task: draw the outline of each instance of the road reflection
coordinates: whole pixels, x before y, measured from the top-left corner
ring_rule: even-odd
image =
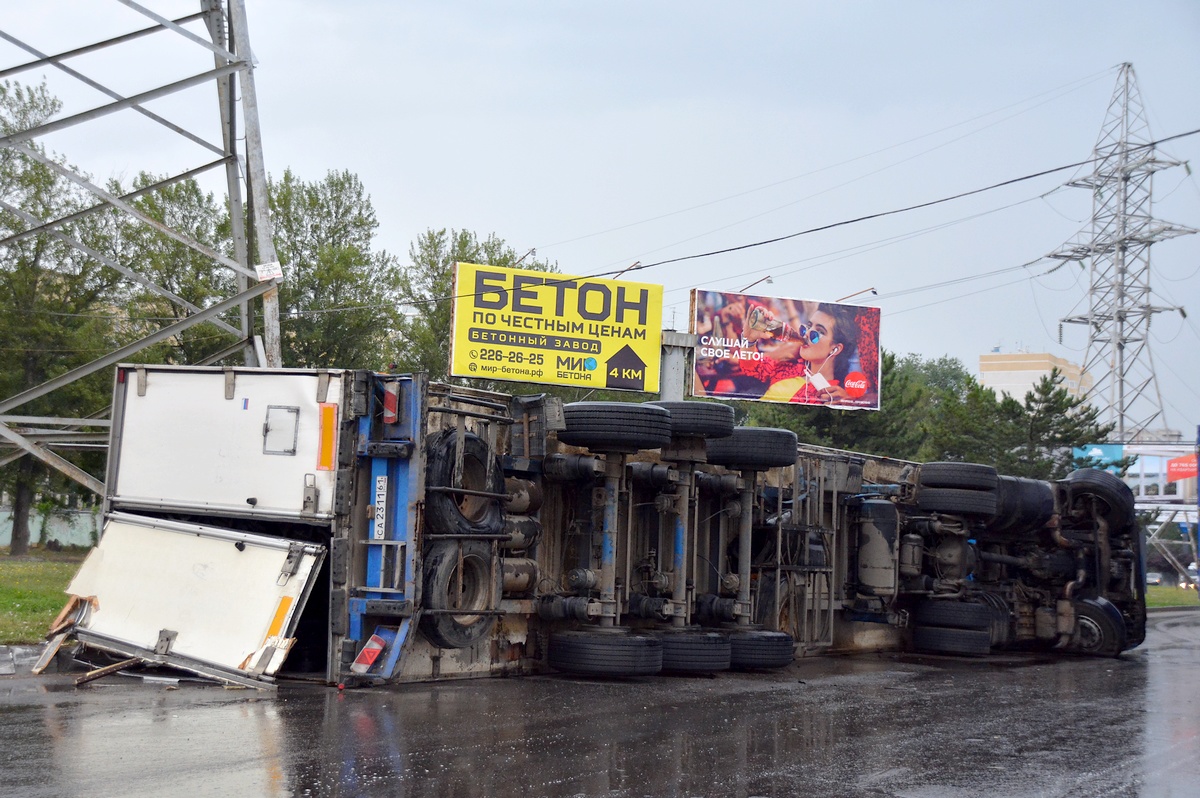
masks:
[[[0,762],[0,795],[447,796],[458,798],[521,796],[901,796],[905,798],[960,796],[1191,795],[1200,751],[1200,686],[1192,666],[1200,643],[1200,613],[1176,623],[1155,623],[1150,646],[1115,660],[976,660],[879,656],[806,661],[779,673],[614,682],[538,677],[417,685],[343,692],[307,685],[283,685],[276,695],[184,684],[177,689],[116,678],[79,691],[50,679],[0,684],[0,722],[7,754]]]

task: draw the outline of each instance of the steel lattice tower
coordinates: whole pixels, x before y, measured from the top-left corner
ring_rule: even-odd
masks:
[[[1101,411],[1100,420],[1114,424],[1113,442],[1131,442],[1144,439],[1150,426],[1166,427],[1162,399],[1149,342],[1151,318],[1162,311],[1183,311],[1178,307],[1153,305],[1150,283],[1150,246],[1156,242],[1197,231],[1159,221],[1152,217],[1152,177],[1159,170],[1181,165],[1178,161],[1157,158],[1132,64],[1121,64],[1118,78],[1093,155],[1093,173],[1067,185],[1092,190],[1093,206],[1090,234],[1064,246],[1050,257],[1087,263],[1090,279],[1087,312],[1060,320],[1064,323],[1087,325],[1088,336],[1083,365],[1095,380],[1090,402]]]
[[[78,112],[62,113],[35,126],[0,134],[0,157],[36,161],[88,194],[96,204],[81,213],[55,218],[49,209],[42,218],[13,204],[7,193],[0,190],[0,213],[6,214],[0,259],[18,242],[35,235],[60,241],[182,309],[179,319],[142,338],[9,397],[0,396],[0,466],[31,455],[102,496],[103,483],[51,450],[92,446],[106,439],[107,418],[47,418],[12,414],[32,401],[124,360],[193,326],[208,323],[238,337],[237,343],[207,360],[208,364],[233,358],[246,364],[277,368],[281,366],[278,308],[279,281],[259,273],[255,266],[276,261],[266,197],[266,178],[244,0],[193,0],[199,11],[172,20],[130,0],[118,0],[122,6],[154,24],[53,54],[0,28],[0,39],[7,47],[2,57],[22,59],[20,63],[0,69],[0,79],[39,70],[61,72],[98,93],[101,104]],[[188,158],[204,158],[145,189],[118,197],[91,181],[88,175],[47,155],[33,144],[52,133],[119,115],[133,131],[140,120],[147,120],[195,145]],[[229,269],[236,273],[236,293],[198,308],[156,282],[143,263],[125,263],[91,249],[71,234],[70,224],[79,217],[105,210],[123,213],[212,261],[212,270]],[[234,250],[233,257],[194,240],[188,232],[148,216],[131,203],[134,197],[223,167],[225,172]],[[127,95],[80,70],[88,65],[75,60],[106,50],[134,63],[137,42],[149,36],[172,37],[179,62],[170,56],[143,64],[140,77],[152,86]],[[196,98],[215,122],[201,133],[171,121],[150,108],[157,100],[176,95]],[[261,307],[262,338],[255,336],[251,307]],[[211,94],[183,94],[199,87],[215,87],[216,105]],[[163,83],[177,69],[189,70],[185,78]],[[188,60],[184,54],[201,53],[202,59]]]

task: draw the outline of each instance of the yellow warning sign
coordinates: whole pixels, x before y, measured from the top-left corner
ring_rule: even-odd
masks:
[[[450,370],[451,375],[581,387],[655,392],[659,391],[661,339],[662,286],[457,262],[455,274]]]

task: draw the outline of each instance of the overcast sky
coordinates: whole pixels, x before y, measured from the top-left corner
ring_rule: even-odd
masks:
[[[407,260],[408,245],[422,230],[447,227],[497,234],[521,253],[532,248],[566,273],[587,275],[755,242],[932,200],[1088,159],[1097,140],[1122,62],[1132,62],[1155,139],[1200,129],[1200,3],[1193,2],[694,2],[367,2],[363,0],[247,0],[267,169],[315,181],[332,169],[356,171],[371,192],[380,222],[378,244]],[[1053,264],[1035,260],[1087,230],[1092,198],[1086,190],[1060,187],[1079,172],[1061,172],[964,199],[733,253],[642,269],[628,277],[665,286],[665,324],[686,330],[690,287],[737,290],[769,275],[754,291],[793,298],[835,300],[872,287],[879,292],[851,300],[881,307],[883,346],[893,352],[956,356],[974,371],[983,352],[1028,350],[1082,360],[1084,328],[1069,325],[1058,342],[1058,319],[1086,311],[1087,274],[1072,265],[1044,275]],[[1191,318],[1164,312],[1153,319],[1151,344],[1169,424],[1191,439],[1200,420],[1200,236],[1187,236],[1153,248],[1154,303],[1189,308]],[[138,171],[177,172],[210,159],[204,151],[127,112],[44,141],[94,176],[129,178]],[[145,26],[145,19],[113,0],[44,0],[10,5],[2,29],[48,53]],[[212,67],[211,55],[174,35],[160,33],[121,53],[82,58],[71,65],[127,95]],[[1155,214],[1168,221],[1200,229],[1200,180],[1179,167],[1156,176]],[[154,103],[152,109],[216,139],[214,92],[207,86]],[[46,75],[71,112],[103,104],[102,96],[60,75]],[[1200,164],[1200,134],[1169,143],[1159,154]],[[198,0],[143,1],[171,18],[198,10]],[[1010,268],[1007,273],[939,288],[913,289]],[[28,57],[3,43],[0,68]]]

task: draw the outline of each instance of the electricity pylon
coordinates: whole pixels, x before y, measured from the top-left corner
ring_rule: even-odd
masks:
[[[1093,206],[1090,234],[1065,245],[1050,257],[1087,264],[1090,277],[1087,312],[1061,319],[1062,323],[1087,325],[1088,337],[1083,366],[1095,378],[1090,400],[1101,412],[1100,420],[1116,425],[1111,436],[1115,443],[1143,440],[1152,424],[1166,427],[1162,398],[1149,343],[1149,331],[1153,315],[1166,311],[1185,312],[1181,307],[1155,305],[1152,300],[1150,258],[1151,244],[1197,231],[1156,220],[1152,216],[1152,178],[1156,172],[1182,163],[1157,157],[1132,64],[1121,64],[1118,78],[1093,155],[1093,173],[1067,184],[1092,190]]]
[[[154,24],[53,54],[0,29],[0,39],[7,44],[0,57],[22,59],[20,63],[0,70],[0,79],[36,70],[61,72],[102,96],[101,104],[78,112],[58,116],[28,129],[7,131],[0,135],[0,158],[20,158],[38,162],[91,196],[96,203],[82,214],[111,210],[123,213],[212,261],[212,270],[231,269],[236,276],[237,292],[199,308],[156,283],[141,263],[125,263],[91,249],[71,235],[70,224],[82,215],[40,217],[13,204],[0,191],[0,207],[7,237],[0,239],[0,260],[15,243],[33,236],[52,237],[181,308],[180,318],[141,339],[13,395],[0,398],[0,467],[30,455],[103,496],[104,483],[51,450],[93,447],[104,442],[110,422],[105,411],[85,418],[51,418],[12,414],[37,399],[124,360],[195,325],[207,323],[236,338],[236,343],[205,362],[225,362],[230,358],[252,366],[281,367],[277,281],[271,268],[255,268],[276,261],[266,200],[266,179],[244,0],[196,0],[198,12],[171,20],[131,0],[119,0],[122,14],[132,11]],[[131,126],[146,119],[194,144],[192,153],[208,160],[124,197],[114,195],[81,172],[33,145],[44,136],[118,115]],[[189,233],[146,215],[130,202],[134,197],[219,168],[225,170],[234,251],[231,257],[193,239]],[[157,83],[153,88],[126,96],[83,71],[89,62],[81,57],[107,51],[135,64],[137,42],[152,36],[169,39],[175,46],[168,49],[192,70],[186,78],[163,82],[176,63],[141,63],[141,75]],[[158,100],[202,87],[216,87],[216,105],[209,94],[189,93],[219,122],[220,140],[201,134],[169,120],[147,107]],[[260,308],[261,338],[254,335],[253,308]],[[195,58],[184,59],[185,53],[211,59],[212,69]],[[243,220],[252,224],[252,242]]]

